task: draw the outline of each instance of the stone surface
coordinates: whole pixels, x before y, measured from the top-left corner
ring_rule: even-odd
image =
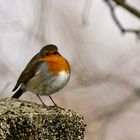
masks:
[[[54,106],[48,106],[47,108],[43,108],[39,105],[35,103],[20,100],[16,99],[7,98],[3,99],[0,99],[0,139],[7,140],[19,140],[17,139],[24,140],[83,140],[84,138],[85,124],[83,118],[80,114],[76,113],[71,110],[66,110],[66,109]]]

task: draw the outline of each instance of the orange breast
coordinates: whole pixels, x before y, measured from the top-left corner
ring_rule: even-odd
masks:
[[[59,73],[61,71],[71,72],[70,71],[70,67],[68,62],[65,58],[58,54],[56,55],[53,54],[49,55],[45,57],[40,59],[41,61],[48,62],[48,67],[51,72],[55,75]]]

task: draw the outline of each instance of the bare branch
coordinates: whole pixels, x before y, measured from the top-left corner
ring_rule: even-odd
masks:
[[[135,16],[139,19],[140,19],[140,11],[139,11],[131,6],[124,1],[126,0],[113,0],[116,4],[122,7]]]
[[[140,12],[136,10],[124,2],[124,0],[119,1],[121,0],[114,0],[112,1],[108,0],[104,0],[108,6],[110,10],[111,15],[114,21],[122,33],[134,33],[139,39],[140,37],[140,29],[127,29],[123,27],[123,26],[118,19],[115,13],[115,7],[112,2],[114,1],[117,5],[121,5],[122,7],[126,9],[131,13],[137,17],[140,18]]]

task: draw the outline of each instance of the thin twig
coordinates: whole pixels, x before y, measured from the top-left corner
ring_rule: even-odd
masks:
[[[115,8],[110,0],[104,0],[108,6],[110,10],[111,15],[114,21],[122,33],[132,33],[136,34],[137,37],[140,38],[140,30],[134,29],[128,29],[124,28],[118,19],[115,13]],[[122,3],[124,3],[123,0]],[[120,6],[120,3],[119,4]]]
[[[122,7],[129,12],[135,16],[139,19],[140,19],[140,11],[134,8],[125,2],[125,0],[113,0],[117,5]]]

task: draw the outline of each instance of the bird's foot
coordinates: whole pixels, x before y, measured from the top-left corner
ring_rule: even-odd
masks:
[[[44,108],[45,108],[49,107],[47,105],[43,103],[41,106]]]

